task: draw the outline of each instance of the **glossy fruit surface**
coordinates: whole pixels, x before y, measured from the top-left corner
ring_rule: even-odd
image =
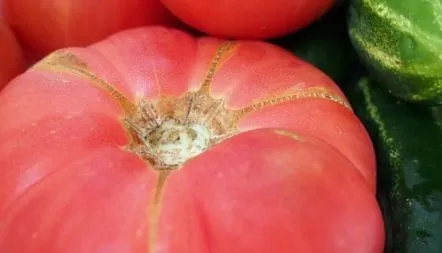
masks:
[[[243,38],[262,39],[282,36],[298,30],[304,27],[323,14],[335,3],[335,0],[317,0],[313,1],[303,0],[243,0],[239,1],[233,0],[161,0],[162,3],[173,13],[183,21],[191,26],[209,34],[214,35],[231,38]]]
[[[350,108],[346,99],[330,78],[312,66],[296,58],[289,52],[267,43],[254,41],[224,41],[209,37],[196,39],[183,32],[159,27],[151,27],[124,31],[89,47],[65,49],[51,54],[18,78],[0,94],[0,117],[4,120],[0,127],[0,209],[0,251],[11,253],[33,252],[38,253],[146,253],[207,252],[256,253],[260,252],[381,253],[384,241],[383,222],[375,197],[375,160],[372,144],[365,130]]]
[[[438,107],[433,108],[407,103],[392,96],[380,88],[376,82],[364,76],[349,89],[347,93],[354,107],[356,112],[367,128],[375,145],[378,163],[380,196],[384,198],[383,207],[388,233],[387,253],[435,253],[442,252],[442,232],[440,228],[442,213],[442,172],[440,168],[440,151],[442,147],[442,109]]]
[[[432,1],[422,0],[352,0],[350,7],[350,12],[348,25],[350,37],[361,59],[369,69],[372,75],[384,89],[391,94],[408,102],[430,104],[442,104],[442,10],[441,0]]]
[[[21,48],[15,36],[7,25],[2,21],[0,16],[0,90],[12,79],[23,71],[25,67],[24,60]]]
[[[88,0],[3,0],[4,4],[3,8],[6,18],[21,39],[30,50],[40,57],[45,55],[57,49],[70,46],[85,46],[102,39],[114,33],[124,29],[146,25],[167,24],[175,24],[176,20],[158,0],[96,0],[92,1]]]

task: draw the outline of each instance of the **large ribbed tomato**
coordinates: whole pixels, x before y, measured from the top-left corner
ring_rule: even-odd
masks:
[[[45,55],[53,50],[69,46],[84,46],[102,39],[118,31],[130,28],[144,25],[163,24],[175,24],[176,20],[164,6],[157,0],[2,0],[4,3],[4,12],[9,22],[30,51],[39,56]]]
[[[298,30],[304,27],[325,13],[337,0],[228,0],[161,0],[162,3],[174,14],[186,23],[208,34],[233,38],[263,39],[281,36]]]
[[[14,35],[7,25],[0,19],[0,89],[2,89],[10,80],[23,71],[25,67],[24,60],[21,48],[19,44]]]
[[[159,27],[151,27],[124,31],[86,48],[72,48],[54,52],[11,83],[0,94],[0,252],[19,253],[259,253],[277,252],[282,253],[381,253],[383,246],[383,223],[375,197],[375,161],[370,139],[341,92],[329,78],[313,67],[277,47],[263,42],[245,41],[224,41],[209,37],[196,39],[183,32]]]

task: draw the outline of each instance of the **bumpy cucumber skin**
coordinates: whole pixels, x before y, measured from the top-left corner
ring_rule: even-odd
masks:
[[[442,253],[442,108],[431,108],[421,105],[413,105],[395,98],[380,88],[378,84],[366,78],[362,78],[355,86],[346,86],[346,94],[353,106],[354,110],[366,127],[374,143],[377,155],[378,165],[378,189],[380,202],[383,210],[387,233],[387,253]]]
[[[378,80],[383,88],[395,96],[410,102],[428,104],[442,104],[442,2],[438,0],[351,0],[348,18],[349,35],[357,53],[369,70],[371,75]]]

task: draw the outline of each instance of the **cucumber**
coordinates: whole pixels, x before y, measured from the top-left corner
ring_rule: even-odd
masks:
[[[339,1],[332,10],[308,27],[300,31],[281,39],[275,41],[276,44],[290,51],[298,57],[310,63],[320,69],[330,77],[338,84],[342,84],[346,82],[350,75],[350,71],[348,71],[358,60],[350,41],[347,31],[346,16],[347,18],[347,4],[343,1]]]
[[[345,91],[357,115],[366,127],[373,141],[377,155],[378,169],[378,198],[383,210],[387,234],[386,252],[393,253],[442,253],[442,108],[408,103],[389,94],[382,89],[378,83],[363,76],[355,85],[346,87]]]
[[[350,4],[348,23],[350,38],[359,56],[367,67],[372,77],[378,81],[383,88],[395,96],[409,102],[427,104],[442,104],[442,0],[352,0]]]

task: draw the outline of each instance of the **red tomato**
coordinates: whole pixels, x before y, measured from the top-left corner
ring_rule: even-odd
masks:
[[[39,56],[45,55],[53,50],[69,46],[84,46],[102,39],[118,31],[125,29],[143,25],[164,24],[174,25],[177,21],[163,5],[157,0],[41,0],[4,0],[4,13],[14,29],[29,48]]]
[[[383,248],[383,222],[375,197],[375,161],[372,145],[366,131],[351,110],[346,99],[334,83],[317,69],[275,46],[263,42],[245,41],[230,42],[208,37],[197,39],[181,31],[157,27],[127,30],[86,48],[71,48],[54,52],[17,78],[0,95],[0,169],[0,252],[17,253],[29,252],[38,253],[175,253],[179,252],[218,253],[283,253],[304,252],[327,253],[381,253]]]
[[[24,60],[21,48],[19,44],[14,35],[7,25],[0,19],[0,90],[13,78],[23,71],[25,67]]]
[[[193,27],[209,34],[231,38],[264,39],[282,36],[298,30],[304,27],[312,22],[323,14],[334,4],[336,0],[245,0],[161,0],[162,3],[173,13],[183,21]]]

